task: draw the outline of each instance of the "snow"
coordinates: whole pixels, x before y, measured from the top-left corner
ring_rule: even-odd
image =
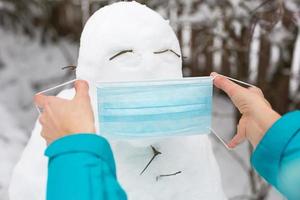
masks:
[[[181,58],[170,52],[155,55],[154,52],[170,49],[176,52],[181,53],[179,43],[168,22],[155,12],[148,8],[135,2],[122,2],[107,6],[99,10],[88,20],[82,34],[79,53],[78,66],[76,73],[77,78],[85,79],[90,82],[90,94],[95,115],[97,120],[96,97],[93,82],[156,80],[182,78]],[[110,140],[115,157],[118,177],[121,184],[127,192],[129,199],[147,199],[151,200],[166,199],[172,199],[177,200],[185,198],[192,199],[226,199],[222,190],[219,169],[212,151],[211,144],[207,135],[197,135],[195,136],[184,136],[168,138],[142,139],[137,141],[127,140]],[[44,144],[39,135],[39,123],[36,127],[19,163],[14,172],[10,189],[11,200],[23,199],[24,195],[33,200],[44,196],[45,190],[33,191],[37,188],[45,187],[45,182],[47,163],[42,156]],[[139,174],[152,155],[150,144],[163,153],[149,168],[143,175]],[[169,177],[156,181],[157,175],[177,172],[182,170],[182,173],[173,177]],[[111,60],[110,58],[126,48],[134,51],[119,56]],[[60,96],[71,99],[72,94],[65,90]],[[33,160],[40,167],[34,167]],[[28,183],[28,187],[24,187],[24,183]]]
[[[32,103],[32,98],[36,90],[40,90],[45,87],[49,87],[54,82],[59,82],[69,78],[69,76],[65,71],[61,70],[61,67],[75,63],[68,63],[65,57],[62,53],[62,45],[68,50],[71,49],[69,53],[75,58],[76,54],[76,48],[67,42],[60,42],[57,44],[50,44],[43,46],[41,46],[39,41],[28,38],[19,33],[11,34],[11,32],[7,32],[0,28],[0,36],[1,40],[0,45],[0,58],[4,65],[1,71],[0,76],[1,93],[0,100],[13,114],[18,120],[18,125],[26,130],[27,134],[31,130],[37,114]]]
[[[291,72],[292,78],[290,81],[290,93],[291,97],[295,96],[298,90],[298,88],[300,84],[299,77],[300,79],[300,24],[298,27],[298,34],[294,51],[293,55],[292,68]]]
[[[288,0],[290,1],[285,1],[284,3],[286,7],[289,11],[297,13],[298,12],[299,12],[300,5],[298,0]]]
[[[249,63],[250,69],[250,73],[249,82],[254,83],[257,79],[257,75],[258,69],[257,71],[258,66],[259,58],[258,60],[260,45],[260,25],[257,25],[254,30],[253,37],[252,41],[250,45],[250,59]]]
[[[27,138],[24,132],[19,128],[17,126],[14,119],[9,112],[4,106],[0,104],[0,121],[6,123],[0,123],[0,158],[1,162],[0,169],[0,198],[2,200],[2,198],[7,199],[8,195],[7,192],[7,188],[9,180],[10,180],[11,170],[14,164],[19,158],[20,153],[22,150]],[[13,133],[13,138],[12,136]]]
[[[1,64],[0,71],[0,84],[1,88],[0,101],[0,158],[1,162],[0,167],[0,200],[8,200],[7,191],[13,167],[20,158],[22,151],[28,140],[29,135],[33,127],[37,116],[37,112],[32,102],[33,95],[39,90],[50,85],[69,78],[68,74],[60,69],[61,67],[70,64],[66,59],[61,50],[62,44],[67,49],[69,54],[75,57],[77,51],[75,45],[71,44],[67,41],[62,41],[56,44],[48,44],[42,47],[38,39],[31,39],[17,32],[14,33],[0,29],[0,60]]]
[[[7,200],[7,189],[12,168],[18,159],[36,119],[37,113],[31,101],[32,95],[39,90],[44,89],[67,80],[65,72],[61,71],[60,67],[70,64],[74,64],[77,50],[77,46],[61,40],[58,44],[49,44],[42,47],[37,39],[30,39],[20,34],[16,33],[7,32],[0,29],[0,59],[5,64],[5,68],[0,70],[0,85],[2,90],[0,96],[0,158],[1,162],[0,167],[0,200]],[[246,173],[226,149],[212,136],[210,138],[217,161],[220,167],[223,187],[228,198],[238,195],[250,193],[248,178]],[[223,137],[227,140],[232,136],[235,124],[232,104],[225,98],[221,96],[215,96],[213,124],[214,129]],[[35,145],[31,145],[32,150],[38,151],[34,154],[40,158],[43,153],[44,144],[42,140],[39,136],[39,130],[35,130],[36,135],[34,141],[40,144],[35,150]],[[234,151],[249,165],[249,158],[247,150],[247,142]],[[65,45],[70,52],[74,59],[72,62],[66,60],[61,50],[61,45]],[[276,191],[272,190],[269,199],[275,200],[283,199]],[[32,198],[23,196],[21,200],[42,199],[41,197]],[[163,180],[158,184],[163,184],[164,188],[171,186]],[[19,173],[25,173],[28,171],[22,168]],[[27,159],[30,168],[32,159]],[[45,176],[46,171],[42,171],[42,176]],[[42,158],[42,169],[45,162]],[[39,170],[33,173],[36,177]],[[70,92],[65,96],[73,96]],[[24,192],[24,184],[20,187]],[[38,88],[32,87],[39,84]],[[39,190],[39,189],[31,187],[34,190]],[[32,193],[37,191],[28,190]],[[143,167],[140,161],[138,164]],[[147,154],[146,150],[142,153]],[[39,166],[39,162],[35,165]]]

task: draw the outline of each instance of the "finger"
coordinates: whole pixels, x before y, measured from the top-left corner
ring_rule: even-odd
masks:
[[[49,121],[50,123],[49,117],[49,113],[51,110],[49,104],[46,104],[44,108],[43,107],[43,112],[39,117],[38,119],[40,123],[42,126],[42,127],[46,127],[49,126]]]
[[[53,127],[59,127],[59,121],[58,123],[57,118],[53,112],[51,108],[51,107],[46,105],[45,109],[46,113],[45,113],[47,118],[46,118],[48,125],[49,123],[49,127],[55,128]]]
[[[42,138],[44,138],[46,141],[48,146],[48,142],[50,139],[48,136],[48,131],[47,130],[43,128],[40,134]]]
[[[37,106],[41,108],[45,107],[45,106],[48,102],[48,97],[42,94],[39,94],[34,96],[34,101]]]
[[[43,127],[46,123],[45,115],[43,114],[41,115],[40,115],[39,119],[38,117],[39,122]]]
[[[237,133],[233,138],[228,145],[229,148],[234,148],[245,140],[246,136],[246,120],[245,118],[241,118],[238,125],[237,132]]]
[[[219,74],[215,72],[211,72],[210,76],[215,77],[219,75]]]
[[[218,88],[222,90],[231,98],[236,94],[240,92],[245,90],[246,89],[236,84],[224,77],[214,72],[210,75],[214,77],[214,85]]]
[[[266,100],[263,93],[261,89],[257,87],[250,87],[249,90],[254,93],[258,95],[263,98],[264,102],[271,108],[272,108],[271,104]]]
[[[43,127],[40,133],[40,135],[44,138],[46,138],[46,132],[44,128]]]
[[[250,91],[264,98],[264,95],[261,89],[257,87],[251,87],[247,89],[251,90]]]
[[[81,80],[77,80],[74,85],[75,86],[76,94],[74,98],[83,97],[89,96],[88,95],[89,87],[87,81]]]

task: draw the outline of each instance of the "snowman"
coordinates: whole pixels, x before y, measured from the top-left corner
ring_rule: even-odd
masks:
[[[97,108],[97,96],[93,82],[110,82],[182,79],[182,57],[178,40],[168,21],[163,19],[159,14],[145,6],[135,2],[120,2],[102,8],[92,15],[86,24],[81,36],[78,64],[76,71],[77,78],[87,80],[90,85],[90,95],[96,122],[98,117]],[[181,136],[162,138],[145,138],[137,140],[125,139],[117,139],[109,140],[115,157],[118,180],[126,192],[129,200],[191,200],[195,199],[216,200],[226,199],[222,188],[219,169],[213,153],[211,144],[207,135],[195,135],[193,136]],[[31,137],[22,155],[13,172],[9,190],[10,200],[38,200],[45,199],[47,171],[47,158],[43,155],[46,145],[40,135],[41,125],[37,121]],[[72,98],[75,93],[74,89],[69,89],[61,92],[58,96],[68,99]]]

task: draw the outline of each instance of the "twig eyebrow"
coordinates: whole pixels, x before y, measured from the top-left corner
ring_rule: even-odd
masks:
[[[176,56],[180,58],[181,57],[180,54],[176,53],[174,50],[170,49],[167,49],[165,50],[153,52],[155,54],[159,54],[167,52],[171,52],[175,54]]]
[[[62,70],[69,69],[74,70],[78,67],[74,65],[70,65],[68,66],[63,67],[61,68]]]
[[[118,53],[115,55],[109,58],[109,60],[112,60],[117,57],[125,53],[131,52],[132,54],[133,52],[133,50],[131,49],[126,49],[128,50],[123,50]]]
[[[142,175],[151,163],[154,159],[155,157],[161,154],[163,154],[157,150],[151,145],[151,148],[153,152],[153,156],[142,171],[141,171],[140,175]]]
[[[177,171],[177,172],[169,174],[165,174],[159,175],[156,177],[156,181],[158,181],[160,178],[165,177],[172,176],[182,173],[182,171]]]

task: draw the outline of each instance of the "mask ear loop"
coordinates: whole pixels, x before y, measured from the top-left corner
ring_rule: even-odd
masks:
[[[44,90],[39,92],[34,95],[36,95],[51,91],[52,90],[59,88],[74,82],[79,79],[76,79],[78,78],[71,80],[58,85]],[[41,111],[39,107],[35,104],[35,106],[40,116],[41,112]]]
[[[213,81],[216,77],[221,76],[233,81],[234,82],[236,82],[249,87],[256,87],[256,86],[242,81],[229,77],[224,75],[218,74],[215,76],[214,75],[212,79]]]
[[[225,146],[227,150],[232,150],[232,148],[230,148],[227,144],[216,132],[213,128],[207,127],[210,129],[211,133],[213,133],[220,142]]]
[[[212,82],[217,76],[221,76],[226,78],[234,82],[236,82],[244,85],[250,87],[257,87],[253,85],[239,80],[226,76],[218,74],[217,75],[212,77]],[[227,150],[233,150],[233,149],[229,147],[225,141],[226,140],[221,139],[223,138],[219,136],[213,128],[209,127],[208,128],[210,129],[211,133],[213,133],[220,142],[225,146]]]

